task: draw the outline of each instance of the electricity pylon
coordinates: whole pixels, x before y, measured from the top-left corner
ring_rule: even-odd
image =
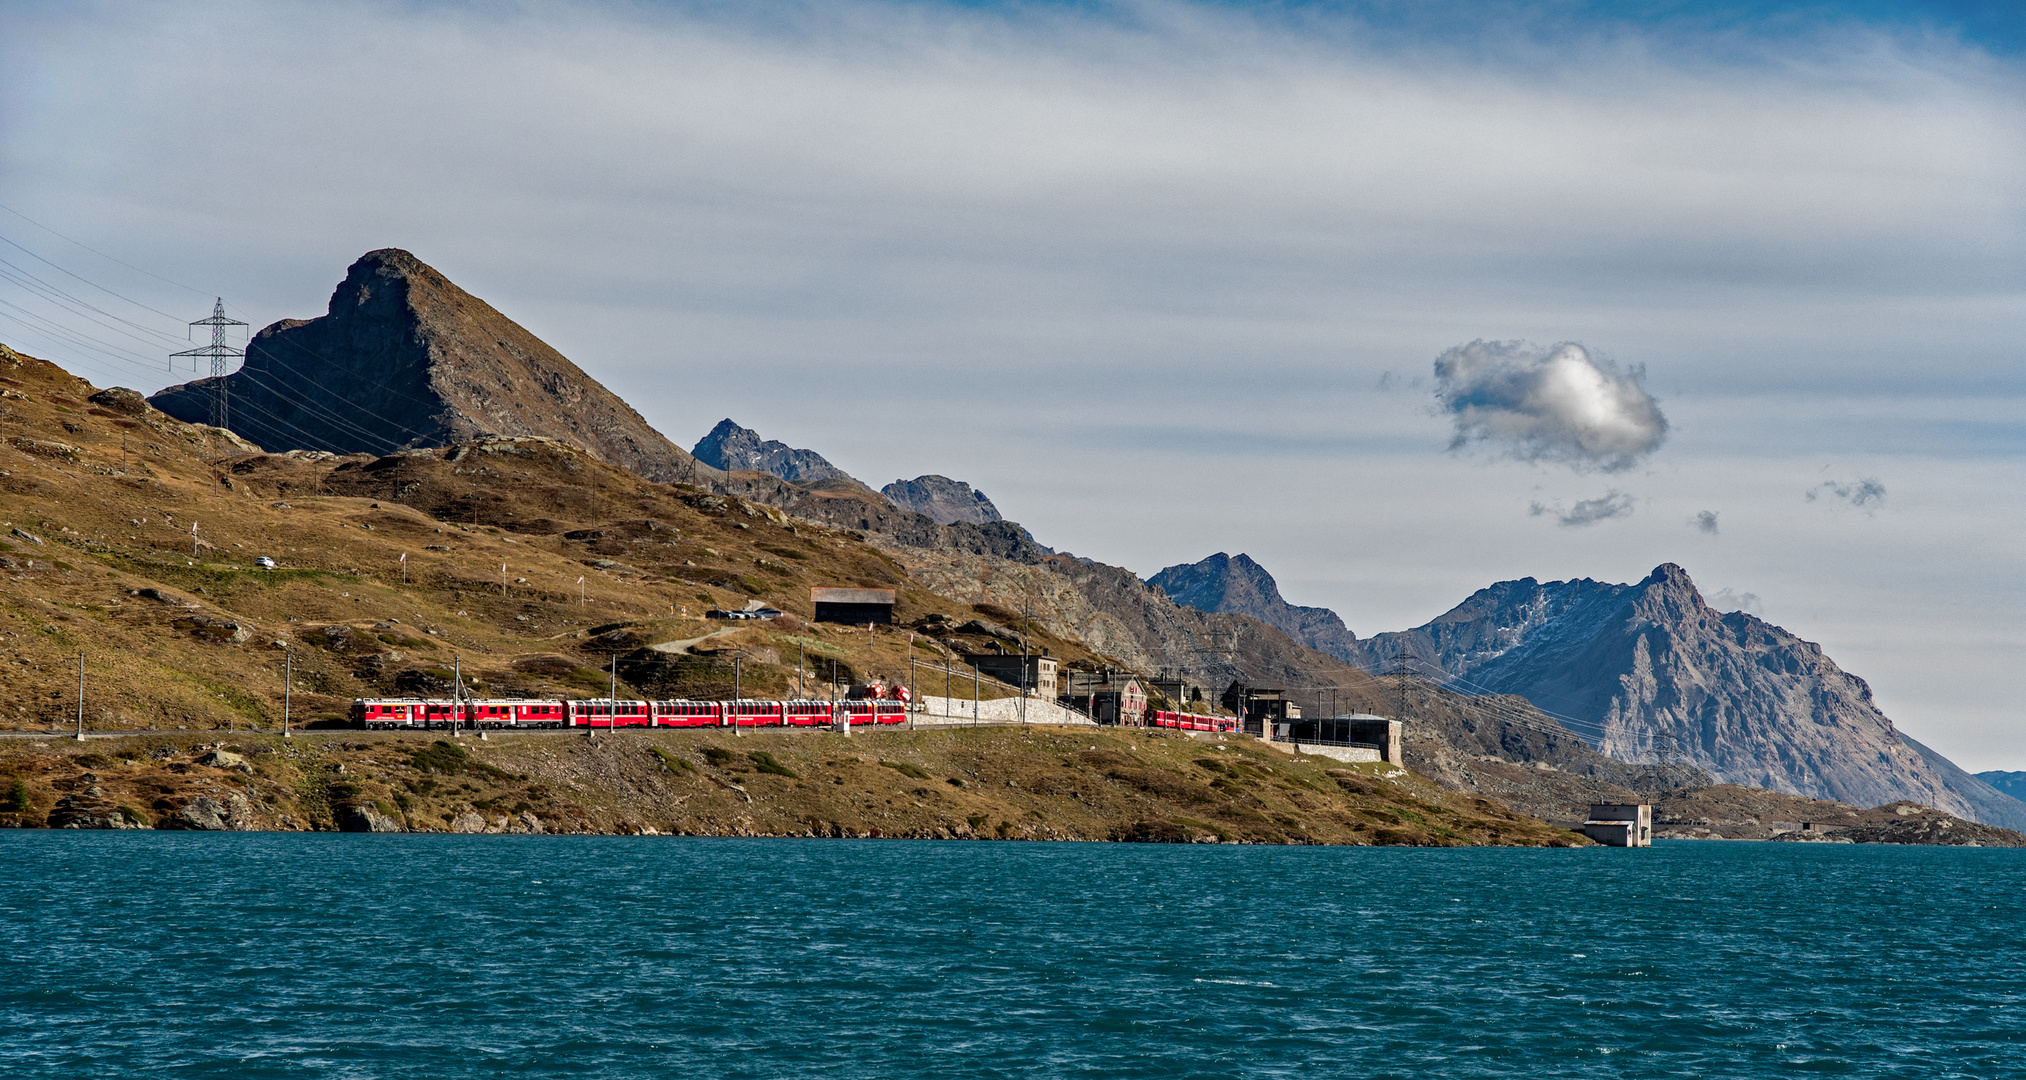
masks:
[[[172,354],[171,367],[173,371],[173,357],[187,356],[193,358],[193,372],[197,357],[210,357],[213,382],[212,393],[211,426],[229,430],[229,408],[228,391],[224,382],[227,360],[235,357],[244,358],[244,350],[234,349],[227,344],[226,326],[246,326],[250,324],[226,318],[221,297],[216,299],[211,318],[191,322],[190,327],[207,326],[211,328],[211,343],[207,346]]]

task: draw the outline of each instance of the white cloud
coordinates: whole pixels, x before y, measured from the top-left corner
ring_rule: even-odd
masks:
[[[1704,510],[1698,512],[1690,522],[1701,532],[1708,535],[1719,535],[1719,515],[1717,511]]]
[[[1705,601],[1710,607],[1720,612],[1741,611],[1757,616],[1762,616],[1764,610],[1762,600],[1757,594],[1749,592],[1738,592],[1726,587],[1706,596]]]
[[[1520,460],[1556,462],[1611,471],[1627,469],[1659,447],[1668,430],[1668,422],[1642,384],[1643,369],[1622,373],[1575,342],[1565,343],[1544,350],[1518,342],[1476,341],[1447,350],[1434,361],[1438,403],[1453,419],[1452,451],[1479,442],[1493,443]]]

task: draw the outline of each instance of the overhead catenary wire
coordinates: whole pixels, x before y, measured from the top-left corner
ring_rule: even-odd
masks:
[[[97,256],[165,283],[202,295],[213,295],[209,290],[199,289],[165,277],[106,254],[31,218],[4,204],[0,204],[0,210],[12,215],[29,224]],[[158,311],[156,313],[172,319],[177,317]]]

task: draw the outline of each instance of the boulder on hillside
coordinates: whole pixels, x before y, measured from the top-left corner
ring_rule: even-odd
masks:
[[[137,391],[123,387],[110,387],[92,394],[87,400],[92,404],[111,412],[129,416],[139,416],[152,410],[146,398]]]
[[[234,620],[217,618],[205,615],[189,615],[175,619],[173,625],[178,629],[187,631],[199,639],[220,644],[240,644],[250,639],[252,633]]]

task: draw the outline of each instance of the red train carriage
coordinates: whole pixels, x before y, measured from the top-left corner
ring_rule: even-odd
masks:
[[[1231,732],[1236,730],[1235,719],[1167,711],[1153,711],[1151,722],[1152,726],[1173,728],[1181,730],[1216,732]]]
[[[418,728],[422,727],[423,707],[428,703],[419,699],[406,698],[402,699],[355,699],[349,712],[352,724],[368,729],[391,729]]]
[[[830,724],[832,706],[830,702],[819,700],[795,700],[782,703],[784,723],[790,726],[810,726]]]
[[[738,726],[781,726],[784,721],[783,702],[742,699],[724,703],[727,721]]]
[[[553,700],[498,699],[465,701],[464,720],[467,725],[487,729],[526,728],[561,728],[566,720],[565,703]]]
[[[653,702],[653,724],[659,727],[679,727],[718,726],[723,723],[723,703],[715,701],[669,700]]]
[[[652,719],[650,702],[641,701],[603,699],[571,700],[563,703],[566,708],[567,726],[574,728],[581,727],[593,729],[651,725]]]

